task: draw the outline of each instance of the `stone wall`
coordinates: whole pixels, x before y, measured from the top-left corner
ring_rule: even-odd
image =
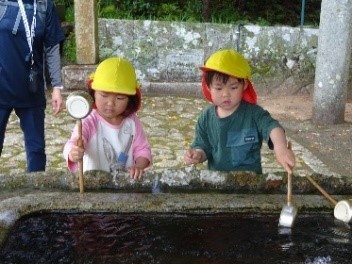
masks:
[[[318,30],[313,28],[271,27],[264,27],[253,25],[241,25],[177,22],[120,20],[110,19],[99,19],[99,56],[101,60],[110,56],[122,56],[130,60],[135,66],[138,78],[141,83],[143,89],[152,91],[156,87],[169,91],[177,91],[186,83],[192,91],[199,90],[199,85],[201,73],[198,67],[204,62],[209,55],[221,48],[233,48],[242,53],[250,62],[252,69],[252,80],[259,94],[263,95],[272,94],[294,94],[311,93],[314,85],[315,62],[317,49]],[[65,87],[70,89],[83,88],[90,72],[94,71],[95,65],[74,65],[65,66],[63,70]]]

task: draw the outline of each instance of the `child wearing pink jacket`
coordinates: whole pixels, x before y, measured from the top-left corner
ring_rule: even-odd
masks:
[[[82,132],[83,148],[76,143],[79,137],[78,132],[78,126],[75,127],[70,139],[65,144],[63,153],[70,171],[75,172],[78,170],[78,163],[83,157],[83,170],[103,170],[111,173],[115,176],[121,171],[128,170],[131,178],[136,179],[141,179],[145,168],[151,166],[152,162],[151,148],[147,138],[144,132],[142,123],[135,113],[140,109],[141,101],[141,96],[134,69],[131,63],[124,59],[119,57],[113,57],[105,60],[98,65],[95,73],[90,76],[90,80],[88,85],[88,89],[94,100],[93,110],[87,117],[82,120]]]

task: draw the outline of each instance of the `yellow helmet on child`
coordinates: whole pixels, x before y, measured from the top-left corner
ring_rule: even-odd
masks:
[[[223,49],[212,54],[206,62],[205,65],[199,68],[203,71],[202,82],[202,91],[204,96],[208,101],[212,102],[211,94],[208,86],[206,82],[206,71],[214,71],[228,75],[233,77],[242,79],[246,79],[247,85],[246,89],[244,90],[242,99],[250,103],[255,104],[257,103],[257,95],[254,89],[253,85],[250,80],[251,72],[249,64],[247,60],[239,53],[231,49]]]
[[[212,54],[206,62],[205,65],[199,68],[204,71],[212,70],[232,76],[237,78],[250,79],[251,73],[250,67],[248,61],[239,53],[231,49],[223,49]]]
[[[118,93],[129,95],[135,95],[139,86],[136,79],[135,69],[131,63],[125,59],[120,57],[111,57],[101,62],[94,73],[90,75],[92,89],[99,91]]]

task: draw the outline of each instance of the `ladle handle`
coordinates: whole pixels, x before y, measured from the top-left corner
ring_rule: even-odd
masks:
[[[329,200],[333,205],[336,205],[337,203],[337,201],[330,195],[312,178],[308,175],[305,177],[321,192],[325,198]]]
[[[80,193],[83,193],[84,191],[84,186],[83,169],[83,159],[82,159],[78,162],[79,168],[79,183]],[[78,140],[78,146],[81,147],[83,146],[82,133],[82,123],[81,119],[79,119],[77,120],[78,132],[79,137]]]
[[[292,173],[288,173],[287,178],[287,204],[290,205],[291,205],[292,201]]]
[[[287,204],[290,205],[291,205],[292,201],[292,173],[288,173],[287,176]],[[292,148],[292,144],[289,140],[286,147],[291,150]]]

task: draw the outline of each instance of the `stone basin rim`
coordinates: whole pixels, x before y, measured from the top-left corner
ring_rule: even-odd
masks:
[[[16,196],[0,201],[0,226],[6,226],[6,215],[15,215],[14,222],[21,217],[39,211],[67,211],[90,212],[142,213],[175,213],[179,212],[188,213],[198,213],[202,214],[207,213],[232,212],[279,212],[286,203],[286,196],[281,194],[233,194],[203,193],[189,194],[191,193],[162,194],[140,193],[94,193],[50,192],[37,193],[35,192],[20,196]],[[333,209],[333,206],[320,195],[294,195],[294,204],[301,212],[318,211],[316,210],[327,211]],[[342,194],[335,197],[338,200],[347,199]]]
[[[84,174],[84,189],[90,191],[94,191],[114,190],[122,192],[150,192],[156,186],[166,193],[174,191],[179,192],[204,192],[211,191],[229,193],[287,194],[287,174],[283,172],[275,172],[263,174],[256,174],[252,172],[225,172],[193,169],[188,168],[186,169],[164,169],[147,171],[142,180],[132,180],[127,173],[123,173],[116,178],[113,178],[110,173],[101,171],[92,171]],[[5,175],[0,173],[0,190],[14,191],[24,189],[46,189],[53,192],[57,190],[64,191],[77,191],[79,188],[77,175],[69,173],[66,171],[47,171],[34,173]],[[330,175],[313,174],[309,176],[313,178],[331,195],[352,195],[352,178]],[[293,182],[293,194],[315,194],[319,193],[313,185],[303,176],[294,175]]]

